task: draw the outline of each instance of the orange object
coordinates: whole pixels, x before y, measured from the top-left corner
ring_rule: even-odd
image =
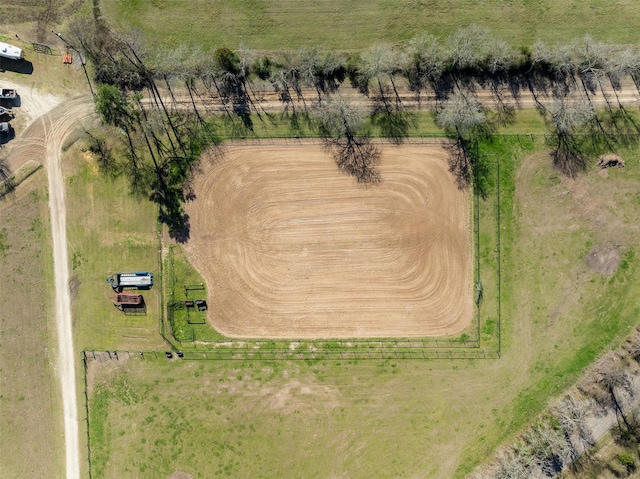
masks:
[[[63,63],[66,64],[72,64],[73,59],[71,54],[67,52],[68,53],[63,54]]]

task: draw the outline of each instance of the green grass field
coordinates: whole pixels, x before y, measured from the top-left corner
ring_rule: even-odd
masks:
[[[2,456],[0,463],[0,477],[64,477],[64,449],[62,416],[58,413],[62,408],[57,375],[58,363],[52,283],[53,270],[45,173],[40,169],[22,182],[15,192],[0,199],[0,271],[3,277],[3,284],[0,288],[0,429],[0,449]]]
[[[318,138],[318,128],[312,124],[312,120],[305,119],[294,124],[290,115],[276,114],[270,119],[266,119],[263,115],[263,121],[254,113],[251,117],[254,131],[244,130],[245,138]],[[513,135],[517,134],[524,135],[532,134],[536,135],[548,133],[548,129],[542,117],[536,110],[530,109],[526,110],[516,110],[514,121],[509,124],[500,126],[498,130],[499,134]],[[408,130],[408,137],[445,137],[445,132],[435,124],[433,112],[421,110],[411,114],[410,118],[415,121],[414,125],[410,126]],[[233,130],[227,123],[218,118],[211,122],[212,128],[219,133],[220,138],[236,140],[240,137],[237,130]],[[371,121],[368,117],[362,128],[369,132],[372,137],[379,137],[381,133],[379,125],[371,125]]]
[[[189,262],[181,247],[176,244],[169,247],[165,263],[167,311],[175,338],[179,341],[208,341],[225,339],[222,335],[209,325],[206,310],[200,310],[194,307],[187,307],[180,305],[183,301],[188,300],[207,299],[207,291],[203,279]]]
[[[462,477],[490,455],[496,446],[513,437],[544,408],[549,399],[562,393],[601,352],[619,343],[637,322],[638,303],[627,299],[637,297],[640,281],[633,227],[638,224],[640,173],[636,151],[622,152],[628,165],[625,171],[610,170],[607,179],[594,170],[575,181],[561,179],[553,169],[540,141],[506,138],[483,145],[483,151],[501,156],[502,356],[500,360],[303,362],[138,360],[92,369],[91,422],[93,477],[164,477],[181,470],[197,477],[327,477]],[[593,246],[609,243],[621,244],[622,263],[616,273],[607,277],[591,270],[584,260]],[[496,293],[485,284],[485,297]],[[492,251],[480,252],[489,261]]]
[[[157,233],[156,212],[154,205],[145,198],[137,198],[130,195],[125,178],[109,179],[100,175],[93,160],[82,152],[77,144],[70,148],[66,156],[66,191],[68,206],[68,234],[73,315],[76,319],[76,345],[78,349],[153,349],[163,345],[159,333],[159,290],[161,286],[158,268],[159,262],[159,242]],[[148,311],[145,315],[126,315],[115,308],[112,302],[114,294],[110,286],[105,280],[113,272],[151,271],[155,274],[156,284],[148,291],[142,291]]]
[[[146,1],[142,0],[102,0],[103,8],[108,17],[124,28],[140,28],[148,37],[150,43],[174,46],[181,44],[202,45],[206,50],[225,46],[236,49],[240,44],[259,50],[279,50],[313,46],[343,50],[359,50],[383,39],[395,44],[405,41],[420,33],[427,32],[440,36],[449,35],[460,27],[473,23],[484,25],[515,47],[530,46],[538,39],[550,42],[568,40],[590,33],[596,38],[619,43],[637,43],[636,27],[640,21],[640,5],[632,0],[620,0],[615,2],[562,0],[518,1],[490,0],[442,2],[435,0],[415,0],[402,2],[386,0],[361,1],[357,0],[257,0],[253,1],[227,0],[212,3],[205,0],[192,0],[186,9],[184,2],[173,0]]]

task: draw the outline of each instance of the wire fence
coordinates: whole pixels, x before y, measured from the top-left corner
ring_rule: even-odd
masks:
[[[500,185],[499,158],[495,158],[496,182],[496,198],[494,239],[496,247],[497,301],[497,341],[484,351],[481,344],[481,306],[483,292],[480,253],[481,244],[480,191],[476,188],[473,195],[472,236],[475,244],[473,265],[476,290],[476,310],[474,316],[475,324],[457,338],[341,339],[309,340],[304,338],[280,340],[245,339],[241,340],[229,339],[204,340],[194,333],[187,334],[183,331],[177,336],[172,315],[167,309],[167,300],[173,299],[173,270],[172,251],[168,249],[166,259],[159,252],[161,272],[165,266],[167,277],[163,281],[160,325],[161,335],[172,350],[186,352],[211,353],[211,359],[244,359],[262,355],[277,359],[317,357],[322,354],[324,358],[346,355],[374,356],[378,354],[411,358],[454,357],[499,357],[501,343],[500,294]],[[307,145],[311,141],[307,138],[284,138],[273,137],[241,141],[240,146],[283,143],[294,145]],[[442,138],[425,137],[421,138],[412,138],[407,142],[421,144],[442,144]],[[515,134],[502,136],[529,141],[535,139],[534,135]],[[457,353],[452,356],[450,351],[465,350],[478,350],[469,354]]]
[[[280,340],[244,339],[227,339],[215,341],[175,341],[183,350],[222,349],[273,350],[278,349],[315,351],[320,350],[349,350],[404,349],[457,349],[480,348],[479,339],[443,338],[394,338],[372,339],[308,339]]]
[[[87,459],[88,471],[88,475],[89,479],[93,478],[92,477],[91,448],[90,426],[89,405],[88,387],[87,374],[87,357],[84,350],[82,354],[83,374],[83,384],[84,388],[83,393],[84,397],[86,434]]]
[[[145,351],[114,350],[108,351],[97,351],[91,350],[83,351],[85,367],[90,362],[94,361],[101,363],[108,361],[119,361],[127,359],[162,360],[262,360],[268,361],[279,360],[299,361],[332,360],[364,360],[399,359],[414,360],[437,359],[494,359],[499,358],[498,350],[482,349],[466,349],[462,348],[446,350],[437,349],[357,350],[327,350],[251,349],[238,349],[228,348],[224,349],[195,351],[181,351],[175,350],[159,351],[155,350]]]
[[[498,352],[501,352],[501,218],[500,183],[501,179],[500,174],[500,159],[498,155],[496,158],[496,194],[497,198],[496,207],[496,241],[497,263],[497,320]]]

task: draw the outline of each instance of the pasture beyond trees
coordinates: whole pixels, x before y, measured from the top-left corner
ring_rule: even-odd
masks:
[[[446,36],[471,23],[478,23],[500,33],[501,38],[517,48],[530,46],[537,40],[553,42],[570,40],[588,33],[604,40],[620,43],[636,43],[635,29],[640,22],[640,9],[635,1],[601,2],[581,2],[572,0],[506,1],[452,1],[424,0],[397,2],[385,0],[360,1],[356,0],[265,0],[249,3],[242,0],[227,0],[211,3],[205,0],[191,0],[189,9],[181,1],[163,0],[150,3],[142,0],[101,0],[106,14],[123,28],[141,28],[151,43],[175,47],[180,44],[200,45],[210,50],[223,46],[236,49],[240,44],[260,50],[279,50],[313,46],[341,50],[362,50],[376,41],[403,42],[425,31],[440,36]]]

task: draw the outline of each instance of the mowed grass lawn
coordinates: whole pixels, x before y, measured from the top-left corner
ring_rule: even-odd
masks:
[[[67,219],[72,301],[72,313],[75,320],[76,349],[155,349],[163,344],[159,335],[159,292],[160,288],[159,253],[155,206],[145,198],[130,196],[126,179],[122,176],[115,179],[106,177],[99,172],[94,159],[81,151],[79,142],[70,147],[64,158],[66,181]],[[155,284],[149,291],[141,291],[147,306],[147,315],[126,315],[114,307],[112,300],[115,295],[105,278],[113,273],[147,271],[154,273]]]
[[[512,438],[546,406],[547,402],[573,383],[585,366],[603,351],[620,343],[637,322],[640,277],[635,229],[640,220],[640,172],[637,152],[622,152],[628,165],[625,171],[614,169],[604,177],[594,170],[574,181],[558,177],[541,145],[511,139],[483,146],[483,150],[501,156],[502,320],[502,356],[500,360],[315,362],[195,361],[137,358],[119,362],[93,363],[90,371],[91,447],[94,478],[165,477],[179,470],[197,477],[430,477],[439,478],[462,477],[490,455],[497,445]],[[607,277],[590,269],[585,260],[593,246],[618,245],[622,260],[616,273]],[[485,284],[485,295],[495,294],[495,287]]]
[[[0,400],[0,477],[23,478],[64,477],[64,448],[61,395],[57,376],[58,354],[52,282],[53,270],[45,170],[39,170],[19,186],[14,195],[0,199],[0,271],[2,278],[0,289]]]
[[[473,23],[484,25],[515,47],[530,46],[538,39],[551,42],[567,40],[590,33],[599,39],[622,43],[637,43],[636,27],[640,22],[640,4],[634,0],[603,1],[549,0],[526,1],[484,0],[456,0],[449,2],[434,0],[395,1],[389,0],[253,0],[225,0],[213,2],[206,0],[190,0],[188,5],[179,0],[102,0],[103,8],[108,17],[124,28],[137,28],[145,32],[150,43],[174,46],[181,44],[202,45],[206,50],[225,46],[236,49],[240,44],[259,50],[283,50],[314,46],[331,49],[348,50],[362,49],[377,41],[384,40],[394,43],[404,42],[422,31],[445,37],[463,26]]]

